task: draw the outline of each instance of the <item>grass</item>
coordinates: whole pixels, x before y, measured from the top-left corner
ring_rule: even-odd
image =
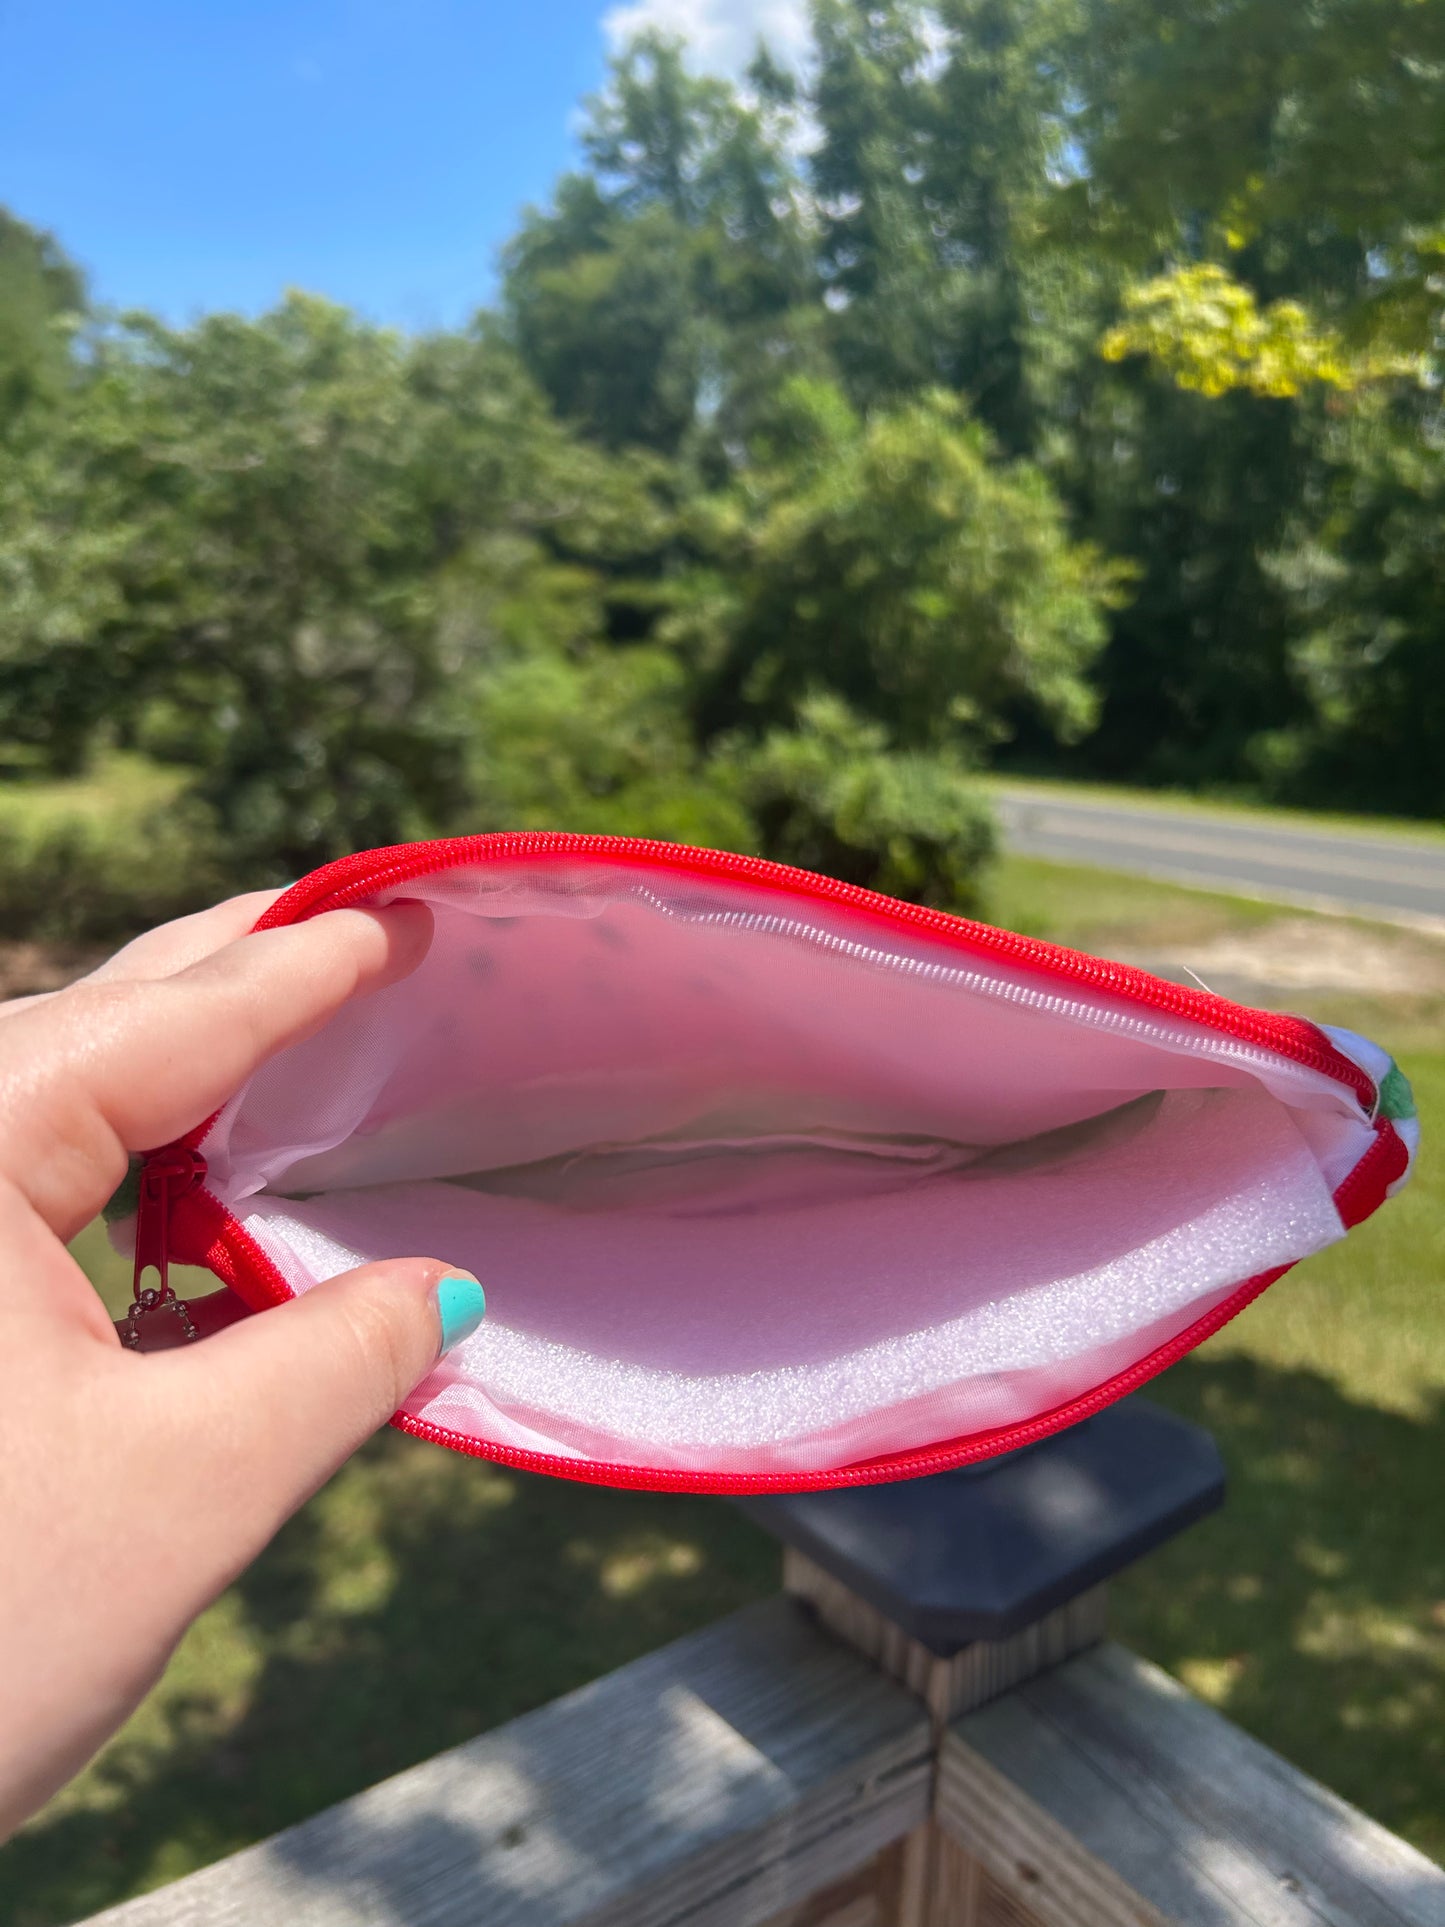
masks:
[[[220,894],[224,872],[211,838],[180,798],[186,782],[182,772],[161,769],[140,757],[116,753],[99,762],[91,774],[72,781],[48,781],[0,770],[0,942],[66,944],[78,954],[97,945],[115,944],[146,925],[200,906]]]
[[[600,1491],[502,1472],[388,1433],[352,1460],[188,1635],[161,1687],[115,1742],[6,1851],[2,1927],[51,1927],[185,1872],[765,1593],[778,1583],[775,1546],[721,1501]],[[1205,1347],[1156,1383],[1154,1396],[1215,1430],[1230,1468],[1228,1506],[1121,1579],[1114,1592],[1117,1632],[1263,1740],[1428,1852],[1445,1859],[1445,1548],[1436,1529],[1445,1471],[1445,1172],[1428,1147],[1445,1137],[1445,1007],[1427,997],[1316,999],[1311,1013],[1380,1036],[1415,1077],[1428,1149],[1413,1187],[1342,1246],[1305,1263]],[[1089,949],[1165,947],[1267,924],[1266,906],[1128,878],[1011,859],[996,874],[992,909],[1000,921]],[[114,1307],[125,1303],[125,1270],[93,1226],[76,1248]]]
[[[1445,1477],[1445,1194],[1439,1162],[1427,1157],[1411,1189],[1342,1245],[1298,1267],[1246,1314],[1156,1384],[1160,1400],[1215,1431],[1230,1467],[1230,1496],[1225,1510],[1128,1575],[1115,1591],[1118,1636],[1155,1658],[1235,1720],[1436,1858],[1445,1859],[1445,1544],[1436,1528]],[[1426,1130],[1445,1128],[1445,1053],[1437,1049],[1410,1059]]]
[[[1445,1860],[1445,1542],[1434,1528],[1445,1487],[1445,1169],[1435,1148],[1445,1133],[1445,998],[1331,993],[1293,1000],[1319,1021],[1345,1025],[1386,1043],[1413,1078],[1426,1146],[1411,1186],[1345,1242],[1300,1265],[1239,1319],[1153,1385],[1150,1396],[1213,1430],[1229,1464],[1230,1496],[1225,1509],[1125,1576],[1113,1589],[1117,1635],[1170,1669],[1201,1697],[1437,1859]],[[1278,914],[1262,904],[1111,874],[1018,859],[1002,864],[992,908],[1002,923],[1085,948],[1166,949],[1265,926]]]
[[[1130,806],[1142,809],[1172,811],[1193,816],[1214,815],[1303,830],[1337,830],[1397,839],[1437,847],[1445,846],[1445,825],[1422,819],[1294,809],[1285,806],[1258,804],[1236,796],[1201,796],[1198,792],[1137,787],[1065,779],[1025,777],[999,771],[980,778],[985,791],[1006,788],[1045,798]]]
[[[187,773],[159,766],[145,757],[116,751],[98,762],[90,773],[75,779],[41,779],[0,773],[0,837],[9,834],[36,836],[74,824],[107,829],[137,825],[175,799]]]
[[[1109,954],[1111,947],[1160,950],[1261,928],[1280,917],[1280,908],[1258,901],[1109,871],[1051,863],[1042,859],[1008,856],[996,863],[988,895],[988,919],[1003,927],[1098,954]]]
[[[776,1549],[727,1506],[705,1500],[600,1491],[502,1472],[387,1433],[363,1450],[282,1533],[266,1554],[190,1631],[159,1690],[96,1764],[6,1850],[1,1916],[13,1927],[48,1927],[168,1880],[542,1702],[776,1587]]]

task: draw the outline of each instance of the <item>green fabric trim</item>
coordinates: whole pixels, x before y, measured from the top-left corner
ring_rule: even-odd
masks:
[[[1391,1120],[1410,1119],[1417,1115],[1413,1091],[1409,1081],[1401,1069],[1392,1060],[1390,1068],[1379,1087],[1379,1113]]]
[[[144,1160],[137,1154],[130,1159],[126,1175],[116,1192],[103,1208],[102,1217],[108,1225],[137,1213],[139,1204],[140,1175]]]

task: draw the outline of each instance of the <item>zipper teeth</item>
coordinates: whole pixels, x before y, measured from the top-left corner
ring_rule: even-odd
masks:
[[[639,862],[673,872],[754,882],[802,898],[860,909],[889,925],[943,937],[956,947],[1039,971],[1061,982],[1107,992],[1141,1009],[1191,1022],[1228,1040],[1235,1061],[1282,1060],[1315,1071],[1352,1090],[1373,1123],[1379,1094],[1372,1077],[1306,1019],[1256,1010],[1158,978],[1149,973],[926,907],[909,904],[823,876],[759,858],[644,839],[549,832],[487,834],[393,846],[341,858],[298,881],[256,922],[256,931],[292,925],[325,910],[347,907],[395,885],[484,862],[574,856]],[[1156,1043],[1176,1040],[1167,1030],[1023,986],[1007,985],[961,968],[957,974],[969,987],[1056,1014],[1081,1017],[1101,1028],[1117,1027]],[[194,1151],[203,1143],[220,1114],[219,1108],[165,1151]]]
[[[574,855],[637,861],[682,872],[750,881],[818,900],[864,910],[894,925],[943,936],[958,944],[1191,1021],[1324,1074],[1353,1090],[1372,1115],[1378,1095],[1372,1078],[1305,1019],[1249,1009],[1205,992],[1169,983],[1137,968],[1118,964],[922,906],[906,904],[863,888],[759,858],[670,844],[656,840],[546,832],[485,834],[396,846],[340,859],[297,883],[258,921],[257,929],[288,925],[325,909],[345,907],[392,886],[479,862]],[[211,1120],[185,1142],[198,1142]]]
[[[1002,1002],[1083,1023],[1094,1029],[1122,1032],[1130,1038],[1172,1048],[1191,1043],[1209,1055],[1278,1070],[1280,1054],[1221,1033],[1217,1043],[1211,1038],[1200,1039],[1178,1025],[1152,1021],[1133,1012],[1122,1012],[1058,993],[1046,991],[968,965],[926,961],[896,954],[785,915],[726,911],[709,912],[691,916],[675,910],[653,892],[640,885],[638,897],[665,919],[712,927],[752,931],[810,942],[824,951],[928,983],[949,985]]]

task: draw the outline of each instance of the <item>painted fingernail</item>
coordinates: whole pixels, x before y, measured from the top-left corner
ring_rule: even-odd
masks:
[[[478,1281],[466,1274],[456,1274],[441,1278],[433,1292],[441,1329],[441,1353],[445,1354],[472,1335],[482,1322],[486,1307],[484,1290]]]

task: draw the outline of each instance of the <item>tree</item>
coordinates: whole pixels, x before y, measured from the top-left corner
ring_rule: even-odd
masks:
[[[1262,777],[1276,792],[1296,800],[1435,817],[1445,816],[1445,773],[1439,751],[1445,736],[1445,572],[1441,566],[1441,532],[1445,525],[1445,448],[1438,419],[1421,421],[1418,409],[1377,397],[1337,426],[1322,513],[1313,527],[1302,527],[1273,560],[1278,589],[1288,598],[1293,666],[1310,708],[1259,746]]]
[[[1030,706],[1067,737],[1081,734],[1094,714],[1085,671],[1104,638],[1104,609],[1119,587],[1119,575],[1090,548],[1070,542],[1052,490],[1035,468],[996,462],[989,439],[954,397],[933,390],[895,409],[860,418],[834,387],[797,384],[785,391],[768,458],[744,475],[731,508],[726,647],[711,673],[706,713],[716,726],[779,724],[815,689],[828,689],[904,747],[983,746],[1004,734],[1011,709]]]
[[[31,405],[59,400],[71,382],[71,339],[84,316],[86,304],[82,275],[51,236],[30,227],[0,207],[0,436]]]
[[[971,774],[956,752],[893,751],[885,728],[859,719],[834,694],[816,693],[800,702],[794,728],[771,730],[760,743],[731,749],[737,782],[756,819],[763,844],[774,858],[906,899],[966,912],[979,907],[981,874],[994,849],[991,815]]]
[[[0,234],[0,373],[20,368],[0,438],[0,733],[18,761],[70,768],[116,734],[193,768],[195,788],[246,874],[280,875],[356,843],[485,820],[621,827],[768,849],[932,896],[965,896],[983,852],[965,772],[987,755],[1073,759],[1109,775],[1319,795],[1330,783],[1433,806],[1422,763],[1439,613],[1430,568],[1440,434],[1433,388],[1361,381],[1428,345],[1439,204],[1440,11],[1399,0],[1324,0],[1305,17],[1279,0],[933,0],[814,0],[818,60],[805,86],[761,53],[738,85],[693,73],[678,41],[647,33],[622,51],[584,123],[581,162],[507,248],[502,317],[411,341],[299,295],[256,323],[220,316],[178,331],[140,317],[72,332],[79,283],[52,244],[11,222]]]
[[[550,210],[529,212],[504,256],[505,298],[511,332],[522,356],[564,417],[611,448],[637,444],[674,456],[727,407],[732,384],[769,351],[769,330],[786,329],[789,312],[807,288],[810,273],[796,182],[785,148],[791,88],[764,55],[755,64],[752,102],[725,83],[689,74],[679,41],[651,32],[632,42],[614,62],[610,86],[590,103],[582,140],[590,171],[563,177]]]
[[[563,185],[551,216],[530,216],[506,254],[507,292],[512,328],[523,357],[563,418],[608,447],[644,446],[666,454],[677,453],[695,420],[707,362],[706,331],[696,311],[690,243],[666,209],[654,208],[615,222],[597,200],[595,183],[581,179]],[[566,249],[560,229],[594,231],[596,245]]]
[[[1258,775],[1252,744],[1298,715],[1302,697],[1290,663],[1291,620],[1287,595],[1270,567],[1271,557],[1308,516],[1322,472],[1321,407],[1238,392],[1215,402],[1178,389],[1163,373],[1137,362],[1118,370],[1096,363],[1095,377],[1082,388],[1080,412],[1069,450],[1054,472],[1072,508],[1074,526],[1134,569],[1130,595],[1112,614],[1109,641],[1095,663],[1099,724],[1080,750],[1085,766],[1106,777],[1185,785],[1250,784]]]
[[[1371,439],[1342,433],[1339,410],[1377,405],[1324,398],[1418,365],[1438,329],[1439,279],[1432,290],[1431,250],[1442,207],[1438,161],[1445,132],[1445,47],[1439,8],[1333,0],[1307,11],[1272,0],[1232,0],[1204,9],[1135,0],[1087,0],[1073,64],[1081,170],[1058,194],[1051,230],[1119,287],[1120,313],[1101,312],[1103,353],[1121,368],[1080,372],[1077,422],[1056,473],[1083,531],[1142,565],[1142,581],[1100,660],[1101,725],[1084,754],[1103,773],[1189,783],[1227,782],[1323,796],[1324,736],[1341,749],[1348,733],[1333,671],[1303,590],[1312,559],[1338,553],[1343,503],[1366,497],[1375,483],[1342,475]],[[1424,395],[1389,402],[1403,433],[1429,415]],[[1326,683],[1335,688],[1325,735],[1313,723]],[[1361,549],[1359,585],[1372,578]],[[1352,679],[1363,698],[1364,660]]]
[[[72,770],[83,758],[85,740],[106,694],[106,677],[88,673],[91,637],[115,598],[107,567],[116,549],[116,524],[97,512],[75,454],[68,417],[81,381],[73,346],[86,309],[82,277],[54,240],[0,209],[0,737],[39,753],[55,771]]]
[[[465,812],[466,711],[474,678],[516,633],[594,622],[587,558],[619,540],[646,542],[649,519],[645,485],[565,437],[510,352],[488,328],[409,343],[313,298],[295,296],[256,323],[222,315],[178,331],[139,318],[105,342],[61,449],[31,460],[46,489],[11,475],[28,515],[5,524],[0,490],[0,592],[11,608],[0,660],[0,715],[13,739],[35,731],[72,763],[99,734],[122,727],[160,757],[186,762],[241,875],[290,875],[332,854],[448,824]]]
[[[1289,0],[1222,0],[1205,8],[1178,0],[1087,0],[1087,31],[1080,43],[1081,131],[1088,167],[1074,197],[1089,231],[1141,267],[1160,265],[1186,276],[1194,263],[1209,261],[1248,297],[1290,298],[1306,311],[1303,324],[1270,307],[1276,326],[1263,329],[1264,353],[1272,352],[1282,325],[1312,336],[1321,366],[1347,366],[1353,349],[1362,376],[1397,357],[1427,355],[1439,345],[1445,252],[1445,12],[1418,0],[1327,0],[1303,10]],[[1199,359],[1198,335],[1214,326],[1181,279],[1171,300],[1156,297],[1156,346],[1166,321],[1173,340],[1165,358]],[[1217,376],[1249,386],[1251,355],[1238,369],[1213,356]]]
[[[636,646],[523,652],[488,671],[478,687],[467,753],[479,825],[632,835],[747,851],[758,848],[759,836],[730,767],[705,767],[691,730],[685,670],[665,648]]]
[[[0,450],[0,749],[23,750],[24,760],[53,775],[74,775],[83,767],[94,736],[117,708],[121,677],[102,640],[124,605],[117,574],[130,536],[129,509],[96,485],[74,423],[13,422]]]
[[[948,297],[921,191],[927,168],[930,119],[928,48],[923,12],[914,0],[815,0],[812,12],[818,58],[811,99],[821,136],[810,159],[810,177],[821,214],[819,261],[831,322],[827,334],[840,375],[853,402],[864,407],[940,381]]]
[[[1069,267],[1045,238],[1047,210],[1072,162],[1071,52],[1078,27],[1076,0],[944,0],[937,13],[943,31],[924,191],[941,260],[955,281],[944,374],[1011,455],[1033,453],[1048,432],[1048,367],[1073,322],[1068,306],[1059,300],[1059,277]]]

